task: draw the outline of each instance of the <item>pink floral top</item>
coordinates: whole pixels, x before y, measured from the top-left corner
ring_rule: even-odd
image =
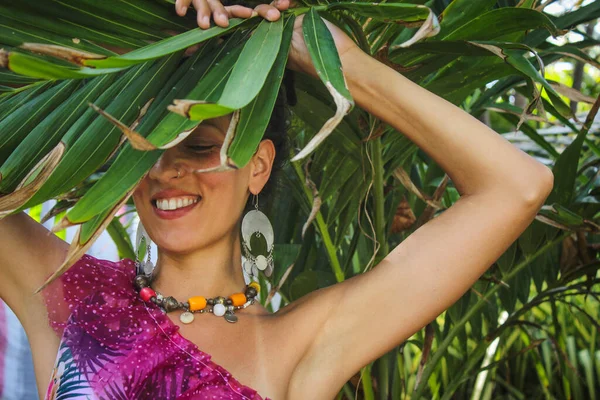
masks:
[[[146,399],[166,400],[233,399],[263,400],[255,390],[241,384],[225,369],[211,361],[211,356],[205,353],[179,333],[179,328],[156,305],[143,303],[133,286],[135,271],[134,262],[128,259],[112,262],[85,255],[59,279],[44,290],[51,327],[62,337],[46,400],[75,399],[139,400]]]

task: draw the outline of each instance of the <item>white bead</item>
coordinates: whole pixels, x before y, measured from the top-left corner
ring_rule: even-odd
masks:
[[[243,264],[243,268],[245,272],[249,275],[253,274],[252,273],[252,262],[248,260],[245,260]]]
[[[186,311],[180,315],[180,321],[185,324],[188,324],[194,321],[194,316],[192,312]]]
[[[154,265],[152,261],[145,261],[143,265],[143,270],[146,275],[151,275],[154,270]]]
[[[256,257],[255,262],[256,265],[259,270],[264,271],[266,268],[268,263],[266,258],[264,255],[260,255]]]
[[[225,305],[221,304],[215,304],[213,307],[213,311],[214,315],[218,316],[222,316],[225,314],[226,310],[226,309]]]

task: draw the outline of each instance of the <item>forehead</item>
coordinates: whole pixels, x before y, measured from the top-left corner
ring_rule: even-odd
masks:
[[[220,117],[203,120],[193,131],[192,135],[197,137],[199,136],[211,138],[211,137],[218,138],[224,138],[227,132],[230,123],[231,115],[226,115]]]

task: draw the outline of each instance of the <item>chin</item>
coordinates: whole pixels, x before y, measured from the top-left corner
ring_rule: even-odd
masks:
[[[196,241],[195,242],[187,241],[179,241],[170,240],[166,241],[162,241],[155,243],[161,252],[165,252],[173,254],[179,254],[183,255],[192,253],[199,248],[203,247],[203,244]]]

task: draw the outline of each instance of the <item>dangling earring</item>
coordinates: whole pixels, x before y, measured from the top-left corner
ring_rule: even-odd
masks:
[[[154,265],[151,260],[151,240],[145,229],[141,221],[138,224],[136,236],[136,275],[144,274],[145,275],[150,276],[154,270]],[[142,246],[145,246],[146,261],[139,260],[141,256],[143,258]]]
[[[241,229],[243,254],[246,259],[243,264],[244,271],[251,277],[258,277],[258,271],[262,271],[267,277],[271,276],[273,269],[273,259],[274,237],[273,228],[268,218],[265,214],[258,210],[258,195],[255,195],[255,209],[246,213],[242,221]],[[251,245],[251,240],[253,236],[257,238],[263,237],[264,243],[264,248],[262,252],[267,254],[256,254],[261,250],[257,247],[263,247],[255,242],[254,250]]]

